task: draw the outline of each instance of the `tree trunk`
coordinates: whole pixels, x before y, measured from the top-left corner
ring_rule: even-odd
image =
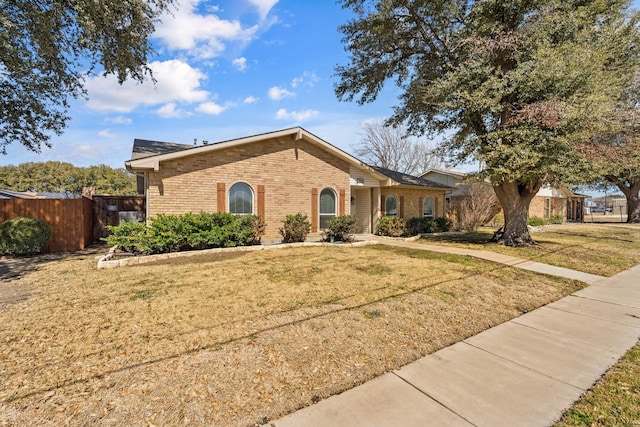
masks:
[[[527,221],[529,206],[532,199],[540,188],[541,184],[536,182],[532,183],[519,183],[515,181],[503,183],[499,185],[494,185],[494,190],[504,212],[504,231],[498,242],[508,246],[527,246],[535,243],[531,237],[527,225]]]
[[[639,195],[640,189],[640,180],[636,181],[638,182],[624,183],[619,181],[613,182],[621,191],[625,196],[627,203],[627,223],[640,223],[640,199]]]

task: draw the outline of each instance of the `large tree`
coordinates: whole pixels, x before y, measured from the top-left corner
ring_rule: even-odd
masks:
[[[640,223],[640,75],[640,71],[621,93],[619,101],[614,110],[605,113],[599,121],[587,127],[587,141],[577,145],[577,151],[582,158],[588,161],[586,169],[589,173],[587,180],[601,186],[611,184],[617,187],[625,196],[627,203],[627,223]]]
[[[418,140],[410,136],[405,126],[401,124],[393,126],[385,125],[384,120],[374,120],[361,123],[363,131],[361,142],[353,147],[355,154],[367,163],[389,169],[412,175],[419,175],[430,169],[435,169],[442,166],[442,161],[431,146],[427,142]]]
[[[0,6],[0,152],[6,155],[6,145],[18,142],[34,152],[40,152],[42,145],[49,146],[51,134],[61,135],[69,118],[67,113],[70,98],[84,96],[83,78],[93,73],[115,74],[120,83],[129,78],[142,82],[149,73],[147,58],[153,50],[148,40],[158,16],[175,0],[73,0],[69,1],[49,0],[2,0]]]
[[[637,59],[638,46],[637,15],[628,11],[629,2],[620,0],[439,0],[342,0],[343,6],[353,10],[356,17],[340,27],[350,56],[348,65],[336,67],[339,80],[334,90],[340,99],[365,103],[374,101],[386,83],[392,79],[402,92],[391,123],[406,123],[415,134],[451,132],[443,147],[460,161],[471,159],[481,161],[504,211],[505,225],[502,241],[507,245],[532,244],[526,220],[530,202],[542,185],[568,180],[576,163],[573,159],[574,133],[607,109],[628,78]]]

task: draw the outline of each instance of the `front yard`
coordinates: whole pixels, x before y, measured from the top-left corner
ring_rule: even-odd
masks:
[[[179,258],[168,262],[97,271],[94,255],[74,255],[21,267],[15,272],[4,264],[3,285],[28,289],[31,296],[0,308],[0,424],[19,425],[240,425],[260,424],[354,386],[577,290],[581,283],[549,277],[464,257],[379,246],[352,248],[337,245]]]
[[[457,235],[434,236],[419,240],[422,242],[480,250],[494,251],[499,253],[603,276],[610,276],[640,264],[640,225],[628,225],[564,224],[543,226],[541,231],[533,232],[532,236],[537,244],[531,247],[517,248],[488,243],[493,233],[493,229],[483,228],[473,233]]]

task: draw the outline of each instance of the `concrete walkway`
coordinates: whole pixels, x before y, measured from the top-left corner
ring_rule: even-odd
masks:
[[[483,251],[477,251],[386,239],[380,243],[477,257],[529,270],[582,280],[592,285],[560,300],[483,332],[341,394],[329,398],[271,423],[275,427],[328,426],[549,426],[604,373],[637,342],[640,336],[640,265],[610,278],[597,276]]]

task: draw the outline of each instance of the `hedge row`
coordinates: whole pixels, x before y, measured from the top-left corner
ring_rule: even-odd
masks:
[[[424,218],[411,218],[407,220],[397,217],[383,217],[378,220],[376,230],[376,234],[383,236],[397,237],[417,235],[425,233],[444,232],[450,231],[452,227],[452,221],[446,217],[432,218],[422,217]]]
[[[204,213],[194,214],[190,213],[183,215],[165,215],[161,214],[151,219],[149,227],[143,223],[122,222],[119,226],[107,226],[111,235],[103,239],[108,244],[127,252],[149,254],[213,248],[243,246],[259,244],[263,233],[265,225],[260,217],[253,215],[245,215],[239,216],[226,213]]]

